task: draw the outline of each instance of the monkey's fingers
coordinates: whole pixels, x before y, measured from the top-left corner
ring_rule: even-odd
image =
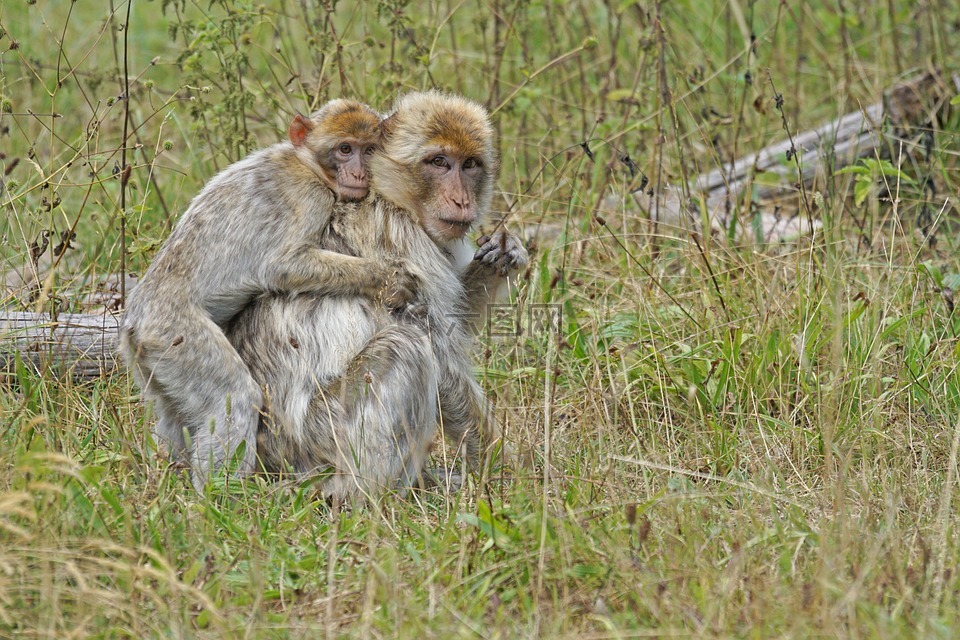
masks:
[[[399,289],[396,289],[385,292],[382,303],[387,309],[394,310],[401,310],[408,306],[415,297],[413,293],[407,290]]]
[[[486,256],[487,256],[491,253],[499,253],[499,246],[495,243],[491,242],[487,242],[482,245],[475,253],[473,260],[478,261],[482,260]]]
[[[399,309],[412,302],[416,297],[421,285],[419,278],[410,272],[402,262],[398,262],[390,268],[381,287],[378,298],[386,308],[393,310]]]
[[[480,263],[484,265],[491,266],[495,264],[501,260],[502,256],[499,250],[499,247],[494,247],[494,250],[491,250],[483,255],[479,260]]]
[[[519,269],[525,267],[528,262],[528,256],[526,251],[520,246],[515,246],[505,254],[504,261],[512,269]]]
[[[420,301],[413,301],[413,302],[392,310],[392,315],[397,318],[410,321],[417,323],[421,323],[427,316],[428,306]]]
[[[528,262],[528,257],[526,252],[520,245],[516,245],[500,256],[494,267],[498,270],[500,276],[507,276],[511,273],[524,268]]]
[[[502,276],[506,276],[519,269],[517,257],[508,255],[504,257],[504,260],[500,264],[500,273]]]

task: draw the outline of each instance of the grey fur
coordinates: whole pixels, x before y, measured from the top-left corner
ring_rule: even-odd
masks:
[[[328,465],[335,471],[324,492],[336,498],[372,493],[375,488],[394,485],[409,486],[419,474],[436,430],[439,398],[444,433],[455,442],[463,442],[467,456],[475,461],[479,454],[481,425],[490,421],[489,407],[478,384],[472,379],[467,355],[470,342],[460,318],[464,312],[464,289],[450,255],[433,242],[412,215],[384,201],[376,199],[347,216],[341,212],[330,227],[348,248],[362,255],[405,260],[405,268],[419,282],[418,312],[396,314],[360,298],[317,294],[264,296],[242,312],[228,331],[229,338],[269,395],[269,416],[261,426],[258,449],[266,471],[288,470],[303,476]],[[404,255],[390,254],[393,247],[405,247]]]
[[[376,297],[387,287],[403,292],[412,284],[396,265],[319,249],[336,202],[333,192],[319,179],[319,167],[307,165],[309,143],[298,147],[286,142],[269,147],[232,165],[210,180],[193,201],[129,298],[120,333],[121,353],[146,399],[155,401],[157,435],[168,444],[175,459],[192,466],[194,486],[201,488],[211,470],[221,467],[242,443],[247,443],[238,471],[245,474],[255,469],[256,437],[264,396],[246,365],[222,332],[227,322],[262,293],[320,291],[331,294]]]
[[[227,334],[267,393],[269,409],[258,436],[258,453],[267,472],[287,471],[302,477],[327,468],[332,474],[322,487],[325,494],[337,499],[376,495],[376,489],[411,486],[422,470],[439,421],[446,438],[462,449],[465,458],[474,465],[495,431],[492,407],[472,374],[471,339],[464,319],[470,310],[482,309],[504,282],[503,275],[524,266],[527,253],[515,238],[498,236],[484,245],[471,263],[465,239],[453,247],[438,247],[412,213],[376,197],[354,210],[340,210],[330,225],[338,249],[400,262],[419,282],[416,310],[398,315],[359,298],[318,294],[263,296],[238,316]]]

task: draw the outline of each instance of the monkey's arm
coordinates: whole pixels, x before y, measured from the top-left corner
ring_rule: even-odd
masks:
[[[313,292],[332,295],[358,295],[382,302],[389,307],[400,307],[410,302],[416,293],[417,281],[399,262],[357,257],[309,246],[291,253],[270,266],[265,274],[265,289],[286,292]]]
[[[480,247],[461,275],[461,281],[464,287],[469,316],[482,324],[486,305],[495,300],[510,276],[526,266],[528,262],[528,255],[519,238],[502,230],[492,237],[485,236],[481,238]]]

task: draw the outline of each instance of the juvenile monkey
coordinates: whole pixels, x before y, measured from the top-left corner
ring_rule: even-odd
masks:
[[[384,120],[382,146],[370,159],[372,197],[358,206],[341,209],[331,223],[327,247],[390,261],[402,260],[419,284],[416,312],[393,314],[361,297],[321,294],[264,296],[239,315],[227,333],[253,375],[267,389],[268,415],[258,434],[258,455],[267,472],[288,471],[303,475],[328,467],[334,471],[324,486],[325,494],[339,499],[358,494],[370,495],[389,485],[410,486],[421,471],[439,420],[445,434],[473,465],[494,431],[492,412],[481,388],[473,378],[465,314],[481,306],[505,274],[526,264],[526,253],[514,238],[500,235],[483,245],[472,263],[466,234],[489,209],[497,167],[489,118],[483,107],[458,97],[433,92],[409,94],[398,100],[394,113]]]
[[[121,328],[121,352],[147,400],[155,400],[156,432],[170,447],[174,458],[192,465],[194,485],[200,488],[210,471],[221,466],[243,442],[247,444],[238,470],[242,474],[254,470],[256,436],[263,399],[261,388],[222,331],[227,322],[256,296],[265,292],[312,292],[380,298],[397,306],[410,298],[413,282],[396,264],[322,250],[319,245],[335,208],[365,197],[369,189],[368,159],[379,138],[379,115],[358,102],[334,99],[309,119],[296,115],[289,128],[289,141],[272,145],[232,165],[211,179],[191,204],[128,300]]]

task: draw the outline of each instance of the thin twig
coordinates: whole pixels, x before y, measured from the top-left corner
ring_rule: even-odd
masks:
[[[133,169],[127,162],[126,153],[127,149],[130,114],[129,74],[128,61],[128,39],[131,9],[133,0],[127,0],[127,10],[124,28],[123,59],[124,85],[124,111],[123,138],[121,148],[120,206],[120,241],[121,245],[120,266],[120,306],[125,305],[126,291],[126,187]]]

